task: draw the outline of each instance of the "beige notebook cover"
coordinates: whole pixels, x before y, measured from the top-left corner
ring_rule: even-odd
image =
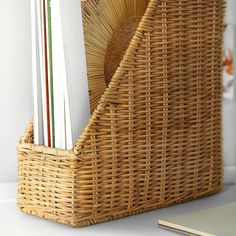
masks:
[[[193,213],[159,220],[159,225],[167,229],[180,232],[186,235],[212,236],[236,236],[236,202],[233,203],[214,208],[201,211]]]

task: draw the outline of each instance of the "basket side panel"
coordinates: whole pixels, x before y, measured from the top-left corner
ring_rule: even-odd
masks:
[[[88,127],[74,149],[75,154],[86,161],[76,177],[76,196],[80,206],[76,211],[78,225],[85,225],[170,205],[205,196],[220,191],[223,183],[222,164],[222,137],[221,120],[222,84],[221,80],[222,62],[222,48],[224,25],[224,12],[225,2],[221,0],[199,1],[180,0],[176,1],[163,1],[151,0],[147,11],[141,22],[137,31],[123,60],[92,118]]]
[[[50,150],[45,147],[41,147],[30,144],[19,144],[18,149],[18,206],[23,212],[53,221],[69,225],[75,226],[74,214],[75,198],[74,198],[75,174],[78,167],[78,160],[71,158],[72,153],[68,151],[66,156],[64,151],[61,152],[54,149]]]

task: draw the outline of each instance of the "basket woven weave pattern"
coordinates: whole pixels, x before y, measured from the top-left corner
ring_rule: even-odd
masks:
[[[222,106],[222,85],[221,81],[222,67],[222,43],[224,27],[224,12],[225,2],[221,0],[179,0],[175,1],[159,0],[151,0],[148,8],[128,49],[126,54],[84,132],[72,151],[64,151],[32,145],[32,123],[18,146],[19,164],[19,191],[18,204],[22,211],[62,223],[75,226],[84,226],[139,213],[209,195],[220,191],[223,183],[222,162]]]

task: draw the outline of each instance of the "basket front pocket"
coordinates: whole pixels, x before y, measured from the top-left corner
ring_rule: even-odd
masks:
[[[74,155],[72,151],[67,151],[59,150],[38,146],[31,144],[20,144],[18,147],[18,154],[19,162],[18,167],[19,171],[18,184],[18,207],[24,212],[54,221],[70,225],[75,225],[75,209],[76,201],[74,192],[75,190],[75,176],[79,167],[79,161]]]

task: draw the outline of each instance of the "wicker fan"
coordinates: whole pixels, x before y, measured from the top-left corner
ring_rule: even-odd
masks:
[[[96,107],[98,102],[114,74],[121,61],[128,46],[147,7],[149,0],[86,0],[82,2],[86,50],[90,96],[91,110],[93,111]]]

